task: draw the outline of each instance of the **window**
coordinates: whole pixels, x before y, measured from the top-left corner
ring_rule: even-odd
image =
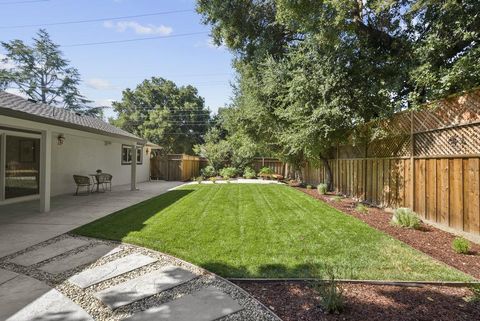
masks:
[[[122,159],[122,165],[130,165],[132,161],[133,154],[132,150],[132,146],[126,145],[122,145],[122,156],[121,161]],[[141,147],[137,147],[137,164],[140,165],[143,163],[143,155],[142,150],[144,149],[140,146]]]

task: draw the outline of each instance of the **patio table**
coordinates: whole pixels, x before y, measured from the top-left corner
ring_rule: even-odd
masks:
[[[101,175],[103,175],[103,173],[98,173],[94,174],[89,174],[89,176],[90,176],[96,181],[97,185],[95,192],[100,193],[100,189],[99,188],[100,184],[100,180],[99,180]]]

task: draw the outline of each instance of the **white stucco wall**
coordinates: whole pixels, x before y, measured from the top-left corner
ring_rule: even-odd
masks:
[[[88,175],[94,173],[97,169],[101,169],[105,173],[113,174],[112,186],[129,184],[131,175],[131,165],[121,165],[121,142],[113,142],[107,137],[103,137],[93,138],[68,134],[64,134],[65,140],[61,146],[57,144],[58,133],[54,133],[52,139],[52,180],[51,184],[52,188],[52,195],[56,195],[68,193],[74,190],[74,186],[72,175],[76,174],[89,176]],[[149,180],[149,164],[150,156],[145,153],[145,148],[141,151],[143,154],[143,161],[142,165],[137,165],[137,183]]]
[[[85,132],[78,130],[45,124],[3,116],[0,116],[0,127],[7,127],[33,131],[38,130],[49,130],[52,132],[51,195],[69,194],[75,192],[75,186],[72,175],[76,174],[83,175],[93,174],[98,169],[102,169],[102,171],[113,175],[112,186],[130,184],[131,165],[122,165],[121,160],[121,148],[122,144],[129,145],[135,143],[128,139],[117,138]],[[146,148],[143,148],[143,161],[142,165],[137,165],[137,183],[149,180],[150,155],[146,153]],[[65,137],[64,145],[58,145],[57,138],[60,133]]]

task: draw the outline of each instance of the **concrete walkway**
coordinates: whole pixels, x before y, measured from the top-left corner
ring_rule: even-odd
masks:
[[[94,321],[119,320],[140,321],[156,320],[175,321],[244,321],[248,320],[269,321],[280,321],[278,317],[237,286],[198,267],[165,254],[131,245],[65,234],[46,241],[0,259],[0,320],[15,321]]]
[[[39,201],[32,201],[0,206],[0,257],[10,254],[62,234],[90,222],[119,210],[130,206],[163,193],[174,187],[181,185],[181,182],[162,182],[147,182],[138,184],[139,191],[130,191],[130,185],[115,187],[111,192],[101,193],[96,193],[86,196],[63,195],[52,198],[51,209],[50,213],[39,213]]]

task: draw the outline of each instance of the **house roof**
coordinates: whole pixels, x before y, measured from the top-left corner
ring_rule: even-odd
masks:
[[[59,126],[119,138],[126,138],[144,143],[143,139],[94,117],[80,115],[72,111],[67,110],[63,108],[53,107],[43,103],[33,102],[21,97],[4,91],[0,91],[0,115],[2,115]]]

